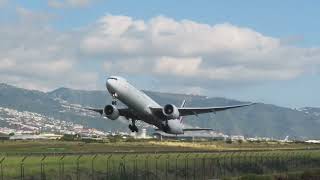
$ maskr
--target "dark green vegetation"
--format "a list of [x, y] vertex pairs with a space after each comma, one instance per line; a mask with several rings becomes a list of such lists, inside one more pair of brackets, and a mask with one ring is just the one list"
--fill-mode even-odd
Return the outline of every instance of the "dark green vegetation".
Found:
[[[319, 109], [315, 108], [305, 108], [302, 110], [297, 110], [265, 104], [258, 104], [254, 106], [231, 110], [223, 112], [219, 112], [215, 115], [209, 114], [192, 117], [185, 118], [185, 123], [195, 126], [202, 127], [209, 127], [223, 132], [229, 134], [240, 134], [247, 135], [252, 137], [257, 136], [261, 136], [283, 138], [288, 135], [292, 138], [316, 138], [320, 136], [320, 132], [318, 128], [320, 124], [320, 117]], [[86, 91], [63, 88], [47, 93], [36, 91], [32, 91], [14, 87], [4, 84], [0, 84], [0, 106], [16, 109], [21, 111], [25, 110], [38, 113], [63, 120], [89, 125], [89, 127], [101, 128], [105, 130], [128, 130], [127, 125], [118, 121], [111, 121], [103, 119], [98, 116], [96, 118], [82, 115], [73, 110], [65, 111], [61, 103], [57, 98], [61, 99], [73, 104], [79, 104], [83, 106], [100, 107], [104, 107], [106, 103], [111, 102], [110, 96], [104, 91]], [[238, 101], [222, 98], [207, 98], [203, 96], [149, 92], [145, 92], [161, 104], [172, 103], [178, 105], [185, 99], [187, 100], [187, 106], [201, 106], [224, 105], [232, 105], [242, 103]]]
[[255, 143], [255, 144], [243, 142], [240, 144], [235, 143], [229, 144], [221, 142], [200, 142], [192, 143], [143, 141], [110, 143], [94, 143], [72, 142], [52, 141], [48, 142], [38, 141], [31, 142], [21, 141], [4, 141], [0, 143], [0, 178], [7, 179], [81, 179], [85, 180], [90, 179], [177, 179], [212, 179], [216, 178], [231, 179], [276, 179], [279, 177], [319, 177], [320, 159], [320, 152], [319, 147], [315, 145], [307, 147], [303, 144], [281, 144]]
[[280, 173], [264, 175], [251, 174], [239, 176], [240, 177], [227, 177], [222, 179], [229, 180], [272, 180], [316, 180], [320, 179], [320, 169], [318, 168], [311, 168], [303, 171], [290, 172], [284, 173]]

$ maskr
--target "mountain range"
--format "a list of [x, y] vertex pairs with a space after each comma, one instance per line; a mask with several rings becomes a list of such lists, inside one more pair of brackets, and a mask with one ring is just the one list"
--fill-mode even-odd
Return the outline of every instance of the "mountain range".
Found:
[[[206, 127], [231, 135], [241, 135], [253, 137], [257, 136], [262, 137], [284, 138], [286, 136], [298, 139], [320, 138], [320, 108], [310, 107], [303, 107], [298, 109], [294, 109], [268, 104], [258, 103], [252, 106], [224, 111], [213, 114], [205, 114], [197, 116], [191, 116], [184, 118], [184, 123], [190, 127]], [[0, 86], [0, 107], [4, 107], [21, 111], [26, 111], [38, 113], [42, 115], [76, 123], [95, 128], [107, 131], [128, 131], [128, 122], [123, 119], [113, 121], [100, 117], [100, 115], [85, 111], [83, 107], [91, 107], [102, 108], [106, 105], [111, 103], [111, 98], [106, 91], [97, 91], [77, 90], [66, 88], [60, 88], [50, 92], [44, 92], [33, 90], [29, 90], [2, 83]], [[248, 103], [230, 99], [217, 97], [210, 97], [195, 95], [166, 93], [143, 91], [160, 104], [163, 105], [170, 103], [174, 104], [178, 106], [185, 98], [187, 103], [186, 106], [221, 106]], [[138, 126], [151, 129], [151, 127], [144, 123], [139, 123]], [[120, 103], [119, 106], [125, 106]]]

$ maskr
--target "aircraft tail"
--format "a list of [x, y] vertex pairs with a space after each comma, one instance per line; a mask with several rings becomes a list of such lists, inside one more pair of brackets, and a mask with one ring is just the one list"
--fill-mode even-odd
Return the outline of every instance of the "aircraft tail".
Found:
[[[211, 131], [214, 129], [208, 128], [187, 128], [182, 130], [185, 132], [192, 131]], [[184, 99], [180, 107], [181, 108], [183, 108], [185, 105], [186, 104], [186, 100]], [[183, 117], [184, 116], [180, 116], [180, 123], [182, 123]]]

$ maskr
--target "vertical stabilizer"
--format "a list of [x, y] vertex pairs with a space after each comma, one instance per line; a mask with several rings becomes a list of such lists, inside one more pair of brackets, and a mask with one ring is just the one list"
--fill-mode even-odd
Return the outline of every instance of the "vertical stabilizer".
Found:
[[[180, 107], [181, 108], [183, 108], [185, 106], [186, 102], [186, 100], [184, 99]], [[180, 120], [179, 118], [180, 122], [181, 123], [182, 123], [183, 117], [184, 116], [180, 116]]]

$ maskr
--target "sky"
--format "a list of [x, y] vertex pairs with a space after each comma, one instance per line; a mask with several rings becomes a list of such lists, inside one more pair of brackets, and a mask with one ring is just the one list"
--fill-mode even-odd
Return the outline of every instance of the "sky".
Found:
[[320, 46], [320, 23], [317, 19], [320, 15], [318, 9], [320, 1], [271, 0], [262, 2], [250, 0], [238, 1], [234, 0], [220, 1], [211, 0], [193, 1], [178, 1], [166, 0], [158, 1], [142, 0], [138, 1], [120, 0], [36, 0], [29, 1], [15, 0], [0, 0], [0, 82], [12, 84], [24, 88], [48, 91], [61, 87], [90, 90], [95, 89], [104, 90], [106, 78], [111, 75], [120, 75], [140, 89], [164, 92], [172, 92], [204, 95], [211, 97], [223, 97], [246, 101], [259, 102], [294, 108], [307, 106], [320, 107]]

